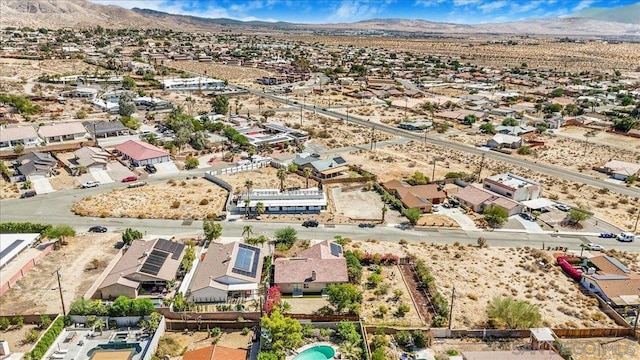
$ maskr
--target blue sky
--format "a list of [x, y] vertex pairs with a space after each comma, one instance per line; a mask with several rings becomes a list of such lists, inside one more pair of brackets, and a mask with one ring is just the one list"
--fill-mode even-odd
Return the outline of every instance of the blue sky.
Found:
[[636, 3], [638, 0], [88, 0], [95, 3], [117, 5], [128, 8], [138, 7], [180, 14], [214, 18], [222, 17], [243, 20], [283, 21], [302, 23], [331, 23], [350, 22], [378, 18], [403, 18], [468, 24], [479, 23], [514, 21], [531, 18], [568, 16], [580, 10], [592, 7], [616, 7]]

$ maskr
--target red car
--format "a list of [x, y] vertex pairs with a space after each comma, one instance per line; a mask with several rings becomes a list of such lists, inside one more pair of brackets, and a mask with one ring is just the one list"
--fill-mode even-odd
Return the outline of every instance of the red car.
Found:
[[122, 182], [133, 182], [138, 180], [139, 179], [135, 176], [129, 176], [124, 178], [123, 177]]

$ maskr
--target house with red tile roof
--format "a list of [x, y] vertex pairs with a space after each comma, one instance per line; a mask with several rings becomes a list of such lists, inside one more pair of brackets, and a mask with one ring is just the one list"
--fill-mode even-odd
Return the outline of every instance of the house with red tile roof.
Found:
[[436, 184], [415, 185], [413, 186], [404, 181], [392, 180], [381, 184], [381, 185], [385, 190], [399, 199], [406, 208], [416, 208], [423, 212], [431, 212], [433, 205], [443, 203], [447, 197], [447, 193]]
[[348, 282], [347, 262], [343, 255], [343, 251], [342, 246], [331, 241], [325, 240], [301, 252], [294, 257], [286, 258], [277, 258], [274, 262], [274, 284], [280, 287], [281, 292], [285, 294], [293, 294], [293, 296], [302, 296], [305, 294], [316, 294], [321, 293], [329, 284], [344, 283]]
[[185, 352], [183, 356], [183, 360], [246, 360], [248, 354], [247, 350], [241, 349], [236, 349], [222, 346], [218, 345], [213, 345], [202, 348], [196, 349], [191, 351]]
[[115, 150], [124, 157], [125, 160], [129, 160], [134, 167], [144, 166], [148, 164], [156, 164], [170, 161], [170, 154], [166, 151], [148, 143], [137, 140], [129, 140], [124, 143], [117, 146]]

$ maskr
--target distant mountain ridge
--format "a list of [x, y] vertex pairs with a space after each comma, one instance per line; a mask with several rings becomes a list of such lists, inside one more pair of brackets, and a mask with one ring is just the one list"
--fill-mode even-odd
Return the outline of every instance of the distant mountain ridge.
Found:
[[574, 14], [575, 17], [589, 18], [594, 19], [616, 22], [634, 24], [640, 24], [640, 2], [635, 4], [613, 8], [604, 8], [594, 7], [585, 9]]
[[[640, 24], [628, 22], [613, 22], [594, 18], [599, 17], [627, 19], [612, 9], [598, 10], [590, 9], [592, 18], [580, 18], [576, 17], [560, 18], [530, 19], [513, 22], [469, 25], [461, 24], [433, 22], [417, 19], [381, 18], [348, 23], [322, 24], [303, 24], [284, 22], [246, 21], [223, 18], [216, 19], [172, 14], [164, 12], [141, 8], [128, 9], [111, 5], [101, 5], [82, 0], [0, 0], [0, 26], [60, 28], [64, 27], [77, 28], [100, 26], [114, 28], [162, 28], [186, 31], [197, 30], [209, 30], [226, 28], [272, 30], [277, 31], [300, 30], [394, 31], [442, 34], [503, 34], [526, 35], [573, 36], [623, 36], [640, 37]], [[640, 6], [637, 4], [619, 8], [631, 12]]]

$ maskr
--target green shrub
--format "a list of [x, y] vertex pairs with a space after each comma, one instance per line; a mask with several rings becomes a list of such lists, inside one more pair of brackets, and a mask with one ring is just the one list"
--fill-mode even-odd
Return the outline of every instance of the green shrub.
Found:
[[30, 359], [35, 360], [40, 360], [44, 355], [64, 328], [64, 317], [58, 317], [53, 323], [48, 330], [37, 343], [29, 354]]
[[411, 345], [412, 341], [412, 336], [410, 332], [406, 330], [404, 330], [397, 332], [394, 336], [394, 338], [398, 344], [399, 345], [405, 347]]
[[38, 233], [42, 234], [51, 228], [52, 226], [48, 224], [43, 224], [27, 222], [4, 222], [0, 224], [0, 234], [17, 233]]
[[2, 318], [0, 321], [0, 330], [4, 330], [2, 331], [9, 329], [11, 325], [9, 319], [6, 318]]

